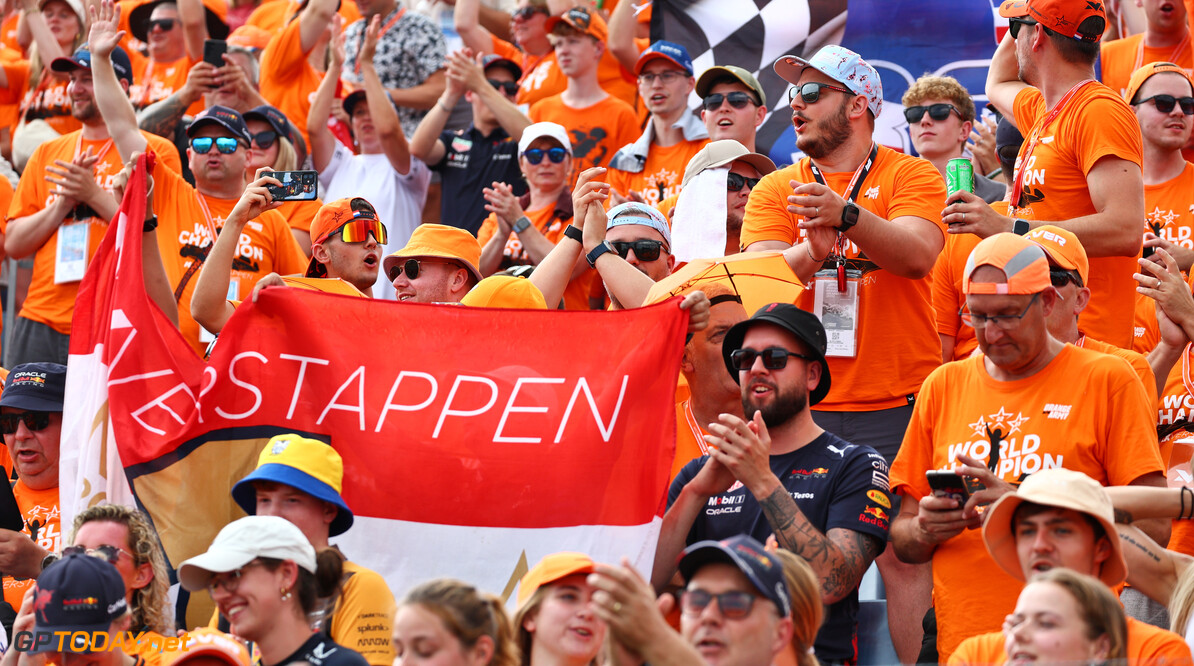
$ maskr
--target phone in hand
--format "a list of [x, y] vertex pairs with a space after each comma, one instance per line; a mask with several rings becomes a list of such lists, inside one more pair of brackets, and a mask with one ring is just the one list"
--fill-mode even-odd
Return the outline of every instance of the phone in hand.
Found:
[[266, 185], [274, 201], [308, 201], [315, 200], [317, 195], [317, 184], [318, 172], [313, 170], [296, 171], [262, 172], [262, 177], [271, 177], [281, 182], [283, 185]]
[[963, 477], [955, 472], [938, 470], [927, 470], [926, 477], [934, 496], [956, 499], [961, 507], [969, 498], [971, 490]]
[[227, 43], [223, 40], [206, 39], [204, 42], [204, 51], [203, 60], [208, 63], [218, 68], [226, 66], [222, 56], [227, 52]]

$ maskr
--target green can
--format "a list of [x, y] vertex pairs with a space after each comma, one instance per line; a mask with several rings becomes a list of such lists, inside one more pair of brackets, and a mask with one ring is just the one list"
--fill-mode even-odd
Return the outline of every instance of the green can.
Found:
[[974, 192], [974, 183], [973, 166], [969, 159], [963, 158], [955, 158], [948, 161], [946, 168], [947, 196], [961, 190], [972, 193]]

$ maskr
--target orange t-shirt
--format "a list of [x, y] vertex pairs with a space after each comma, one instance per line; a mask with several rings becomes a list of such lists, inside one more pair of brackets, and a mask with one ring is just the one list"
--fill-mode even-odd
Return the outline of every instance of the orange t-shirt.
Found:
[[534, 122], [555, 122], [568, 129], [573, 153], [573, 172], [568, 181], [574, 183], [577, 175], [587, 169], [596, 166], [605, 166], [616, 151], [637, 139], [641, 134], [632, 106], [611, 95], [588, 107], [578, 109], [565, 105], [560, 95], [538, 101], [530, 108], [529, 117]]
[[1143, 354], [1148, 354], [1154, 349], [1160, 341], [1159, 325], [1156, 317], [1155, 302], [1152, 298], [1136, 293], [1134, 307], [1133, 339], [1132, 349]]
[[[262, 53], [260, 63], [261, 74], [260, 93], [270, 104], [287, 116], [291, 124], [303, 137], [309, 147], [310, 143], [306, 129], [311, 97], [323, 78], [307, 60], [308, 53], [302, 50], [300, 22], [296, 19], [275, 35]], [[258, 12], [269, 6], [287, 4], [282, 2], [272, 2], [259, 8]]]
[[[536, 210], [523, 211], [533, 226], [539, 229], [546, 239], [554, 244], [558, 244], [565, 238], [563, 231], [570, 222], [572, 217], [561, 218], [555, 214], [557, 207], [553, 204]], [[598, 272], [590, 269], [568, 283], [564, 293], [565, 310], [589, 310], [588, 296]], [[517, 234], [511, 233], [503, 251], [503, 263], [508, 265], [531, 264], [531, 260], [523, 248]], [[499, 230], [495, 213], [490, 213], [483, 222], [478, 232], [478, 242], [483, 248]], [[553, 308], [558, 304], [548, 304], [549, 308]]]
[[[32, 538], [37, 545], [53, 553], [60, 553], [63, 545], [60, 522], [59, 499], [59, 490], [57, 486], [46, 490], [34, 490], [25, 485], [20, 479], [13, 484], [13, 492], [26, 524], [19, 532]], [[3, 594], [5, 601], [15, 609], [19, 609], [25, 593], [36, 581], [33, 579], [17, 580], [10, 576], [3, 575]], [[36, 537], [31, 533], [31, 524], [37, 524]]]
[[1140, 380], [1144, 388], [1150, 404], [1157, 404], [1158, 400], [1155, 375], [1147, 358], [1144, 354], [1128, 349], [1124, 349], [1089, 337], [1085, 335], [1081, 335], [1075, 346], [1088, 349], [1118, 357], [1127, 361]]
[[660, 202], [678, 194], [685, 169], [690, 159], [708, 143], [707, 139], [692, 141], [682, 141], [667, 147], [652, 144], [649, 148], [643, 168], [640, 172], [631, 172], [618, 169], [610, 169], [605, 176], [612, 188], [626, 196], [630, 190], [638, 191], [643, 197], [648, 205], [657, 206]]
[[[1096, 82], [1087, 84], [1078, 91], [1052, 125], [1041, 132], [1042, 141], [1036, 147], [1027, 166], [1021, 163], [1028, 141], [1022, 147], [1016, 162], [1016, 173], [1027, 167], [1022, 198], [1027, 205], [1017, 209], [1016, 217], [1046, 221], [1068, 220], [1096, 213], [1087, 184], [1087, 175], [1101, 158], [1110, 156], [1130, 161], [1138, 166], [1142, 164], [1142, 139], [1137, 119], [1126, 103], [1109, 88]], [[1126, 348], [1132, 345], [1132, 301], [1136, 284], [1132, 277], [1140, 251], [1139, 245], [1130, 256], [1090, 257], [1090, 302], [1083, 315], [1084, 328], [1095, 338]], [[1037, 89], [1029, 87], [1020, 92], [1015, 98], [1014, 115], [1019, 128], [1034, 128], [1046, 117], [1044, 98]], [[1032, 131], [1028, 129], [1023, 134], [1028, 138]], [[1123, 224], [1136, 224], [1130, 220], [1124, 220]]]
[[[77, 153], [90, 149], [93, 154], [103, 154], [95, 167], [95, 181], [108, 190], [123, 167], [119, 152], [110, 141], [83, 141], [79, 130], [40, 145], [30, 159], [10, 205], [6, 208], [7, 216], [0, 229], [6, 233], [11, 220], [31, 215], [45, 209], [57, 196], [51, 193], [52, 185], [44, 179], [45, 169], [57, 160], [70, 162]], [[36, 251], [30, 287], [19, 316], [49, 326], [60, 333], [69, 335], [79, 282], [54, 283], [59, 231], [56, 230]], [[167, 168], [180, 172], [181, 166], [177, 150], [170, 141], [142, 131], [151, 148]], [[87, 260], [93, 257], [108, 227], [108, 221], [92, 217], [89, 222]]]
[[527, 108], [539, 101], [563, 93], [567, 86], [567, 79], [557, 65], [554, 50], [542, 55], [536, 56], [521, 51], [513, 44], [493, 36], [492, 41], [491, 52], [518, 63], [523, 73], [516, 99], [517, 103]]
[[12, 12], [0, 25], [0, 44], [19, 53], [24, 52], [18, 40], [18, 25], [20, 16], [20, 12]]
[[1155, 62], [1172, 62], [1186, 69], [1187, 74], [1194, 75], [1194, 58], [1188, 38], [1176, 47], [1155, 48], [1143, 46], [1144, 34], [1140, 33], [1130, 36], [1105, 42], [1100, 46], [1100, 65], [1102, 82], [1122, 97], [1126, 91], [1132, 74], [1143, 65]]
[[[1180, 636], [1172, 632], [1145, 623], [1128, 616], [1127, 623], [1126, 661], [1130, 664], [1164, 664], [1171, 666], [1190, 664], [1192, 660], [1190, 648]], [[988, 666], [1006, 663], [1005, 638], [1001, 630], [970, 637], [962, 642], [944, 664], [948, 666]], [[1006, 609], [1010, 613], [1014, 608], [1014, 604]]]
[[83, 124], [71, 115], [70, 101], [67, 91], [68, 77], [55, 75], [45, 66], [37, 82], [31, 81], [31, 63], [27, 59], [0, 63], [8, 79], [8, 87], [0, 90], [0, 104], [19, 104], [19, 108], [24, 110], [25, 121], [43, 120], [61, 135], [80, 129]]
[[669, 483], [674, 480], [683, 467], [692, 460], [708, 454], [708, 446], [701, 436], [707, 434], [705, 430], [697, 421], [691, 409], [690, 400], [686, 398], [682, 401], [676, 403], [676, 451], [669, 479]]
[[[154, 169], [154, 206], [159, 218], [158, 238], [160, 250], [170, 284], [176, 288], [196, 260], [204, 255], [214, 240], [211, 225], [218, 230], [238, 200], [202, 196], [182, 177], [159, 164]], [[304, 274], [308, 262], [281, 214], [276, 211], [267, 211], [247, 223], [240, 237], [231, 275], [239, 300], [247, 299], [258, 279], [272, 272], [283, 274]], [[190, 275], [179, 302], [180, 330], [199, 355], [203, 354], [207, 344], [200, 341], [200, 326], [190, 315], [189, 306], [198, 276], [197, 270]]]
[[964, 324], [959, 313], [966, 305], [966, 296], [962, 289], [962, 279], [966, 263], [974, 248], [982, 239], [972, 234], [946, 234], [944, 247], [935, 264], [933, 271], [932, 294], [938, 334], [955, 337], [952, 360], [960, 360], [969, 356], [978, 347], [974, 328]]
[[1186, 249], [1194, 249], [1194, 164], [1187, 162], [1181, 174], [1170, 180], [1161, 184], [1145, 186], [1145, 209], [1147, 217], [1145, 231], [1151, 231], [1177, 245]]
[[276, 209], [283, 217], [291, 229], [305, 231], [309, 233], [313, 219], [324, 203], [319, 199], [309, 201], [292, 201], [284, 202]]
[[[246, 25], [255, 26], [267, 32], [276, 34], [282, 30], [299, 9], [300, 2], [276, 0], [262, 3], [254, 9], [246, 21]], [[343, 19], [342, 25], [346, 26], [362, 18], [355, 2], [340, 2], [339, 13]]]
[[[625, 69], [607, 46], [599, 62], [597, 74], [599, 85], [608, 93], [627, 103], [633, 110], [638, 93], [637, 88], [637, 77], [631, 72]], [[639, 122], [639, 117], [636, 112], [636, 122]]]
[[[859, 291], [857, 356], [853, 358], [828, 358], [828, 363], [834, 384], [826, 399], [816, 406], [819, 411], [869, 411], [907, 405], [909, 396], [916, 394], [924, 378], [941, 363], [941, 349], [932, 299], [931, 279], [914, 280], [898, 277], [866, 260], [853, 243], [847, 243], [846, 255], [851, 264], [865, 273]], [[910, 215], [930, 221], [945, 235], [939, 212], [946, 197], [944, 179], [928, 160], [908, 156], [880, 146], [873, 166], [861, 188], [857, 204], [886, 220]], [[795, 245], [803, 234], [796, 226], [801, 217], [787, 211], [787, 198], [793, 191], [788, 181], [815, 182], [808, 157], [796, 164], [765, 176], [750, 193], [741, 234], [743, 248], [756, 241], [776, 240]], [[828, 186], [838, 193], [844, 192], [854, 172], [824, 174]], [[796, 303], [810, 312], [814, 307], [815, 289], [810, 287]]]
[[[190, 69], [197, 63], [186, 56], [170, 63], [158, 63], [134, 50], [129, 55], [134, 75], [134, 84], [130, 87], [129, 96], [138, 111], [184, 88]], [[204, 110], [206, 104], [201, 99], [188, 107], [185, 114], [195, 116]]]
[[[925, 380], [890, 475], [892, 491], [907, 494], [905, 501], [917, 501], [930, 493], [925, 471], [950, 468], [959, 452], [986, 462], [992, 454], [988, 434], [992, 429], [1003, 431], [996, 474], [1005, 481], [1018, 485], [1023, 475], [1058, 467], [1084, 472], [1103, 485], [1126, 485], [1145, 475], [1163, 470], [1151, 407], [1137, 377], [1124, 360], [1067, 344], [1045, 368], [1029, 378], [1013, 381], [996, 381], [986, 371], [982, 355], [940, 366]], [[938, 617], [938, 654], [950, 655], [964, 638], [999, 629], [1022, 584], [995, 565], [984, 545], [979, 530], [968, 530], [938, 546], [932, 556], [934, 602]]]

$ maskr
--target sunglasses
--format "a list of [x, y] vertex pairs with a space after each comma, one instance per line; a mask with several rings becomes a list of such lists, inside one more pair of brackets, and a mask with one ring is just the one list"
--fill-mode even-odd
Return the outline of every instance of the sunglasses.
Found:
[[524, 21], [528, 20], [538, 13], [549, 15], [549, 13], [545, 7], [527, 6], [515, 10], [511, 15], [512, 20], [519, 21]]
[[1021, 25], [1030, 26], [1038, 25], [1038, 21], [1013, 18], [1009, 19], [1009, 32], [1014, 40], [1018, 38]]
[[760, 351], [748, 348], [739, 349], [731, 352], [731, 362], [736, 370], [747, 371], [752, 368], [756, 359], [761, 357], [765, 368], [771, 370], [783, 369], [788, 364], [788, 357], [794, 357], [809, 361], [817, 361], [817, 358], [807, 355], [791, 352], [779, 347], [771, 347]]
[[1071, 282], [1080, 288], [1082, 285], [1081, 279], [1077, 272], [1058, 268], [1051, 268], [1049, 272], [1052, 286], [1056, 288], [1060, 288]]
[[926, 112], [933, 121], [945, 121], [952, 113], [957, 113], [960, 119], [962, 114], [951, 104], [941, 103], [928, 106], [915, 106], [909, 107], [904, 110], [904, 114], [908, 123], [913, 124], [921, 122]]
[[379, 220], [363, 217], [350, 220], [337, 229], [329, 233], [329, 237], [338, 234], [345, 243], [365, 243], [371, 233], [378, 244], [384, 245], [388, 239], [387, 229]]
[[735, 91], [727, 94], [717, 93], [710, 94], [703, 99], [703, 106], [706, 111], [711, 111], [720, 108], [724, 100], [728, 101], [732, 108], [737, 109], [744, 109], [748, 104], [759, 105], [752, 96], [745, 92], [739, 91]]
[[627, 258], [630, 250], [633, 250], [637, 259], [641, 261], [653, 261], [658, 259], [664, 244], [662, 241], [648, 240], [639, 240], [630, 242], [621, 242], [615, 241], [611, 243], [619, 255], [623, 260]]
[[238, 139], [228, 137], [198, 137], [191, 139], [190, 145], [192, 149], [199, 154], [205, 154], [209, 153], [214, 145], [220, 154], [231, 154], [235, 153], [239, 145]]
[[403, 264], [392, 266], [387, 275], [391, 282], [397, 279], [400, 273], [405, 273], [408, 280], [413, 281], [419, 277], [422, 263], [451, 263], [449, 262], [436, 262], [428, 260], [407, 259]]
[[736, 173], [731, 172], [727, 174], [727, 191], [732, 192], [740, 192], [744, 186], [751, 190], [757, 186], [761, 179], [759, 178], [748, 178]]
[[554, 147], [547, 150], [539, 149], [529, 149], [523, 152], [523, 155], [531, 165], [537, 165], [541, 163], [545, 154], [551, 162], [557, 164], [562, 163], [564, 159], [567, 155], [567, 151], [561, 147]]
[[715, 599], [722, 615], [727, 619], [740, 619], [750, 615], [756, 596], [744, 591], [734, 591], [714, 594], [701, 590], [687, 590], [681, 596], [681, 612], [690, 615], [696, 615], [702, 613]]
[[1151, 101], [1159, 112], [1166, 114], [1172, 112], [1176, 104], [1180, 104], [1181, 109], [1184, 115], [1194, 115], [1194, 97], [1188, 97], [1175, 98], [1174, 96], [1165, 94], [1161, 94], [1140, 100], [1132, 105], [1136, 106]]
[[151, 31], [157, 28], [163, 32], [168, 32], [174, 28], [176, 21], [175, 19], [157, 19], [147, 21], [147, 32]]
[[116, 564], [121, 553], [129, 555], [130, 559], [136, 559], [127, 551], [121, 548], [109, 545], [101, 545], [95, 548], [87, 548], [80, 546], [71, 546], [63, 549], [62, 554], [64, 557], [72, 555], [83, 555], [95, 557], [105, 560], [112, 564]]
[[50, 424], [50, 412], [34, 411], [27, 411], [21, 413], [0, 415], [0, 434], [8, 435], [17, 433], [19, 424], [23, 422], [27, 430], [37, 432], [44, 430]]
[[252, 141], [261, 149], [269, 149], [275, 142], [278, 137], [278, 133], [272, 130], [268, 130], [252, 135]]
[[789, 104], [793, 102], [798, 93], [805, 104], [812, 104], [818, 101], [821, 95], [821, 90], [826, 89], [840, 92], [852, 95], [857, 94], [852, 91], [842, 87], [816, 82], [809, 82], [799, 86], [790, 88], [788, 92]]
[[487, 79], [489, 84], [495, 89], [500, 91], [509, 97], [512, 97], [516, 95], [518, 91], [518, 83], [513, 81], [500, 81], [492, 79]]

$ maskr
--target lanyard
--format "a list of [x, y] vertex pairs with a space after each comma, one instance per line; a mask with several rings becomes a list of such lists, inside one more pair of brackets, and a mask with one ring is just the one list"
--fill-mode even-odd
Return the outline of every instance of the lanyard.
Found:
[[1016, 171], [1009, 210], [1013, 218], [1020, 205], [1023, 189], [1023, 184], [1030, 157], [1038, 144], [1040, 134], [1057, 118], [1077, 92], [1088, 83], [1094, 82], [1094, 79], [1087, 79], [1077, 83], [1064, 95], [1058, 103], [1033, 129], [1028, 140], [1024, 145], [1022, 154], [1019, 160], [1019, 167]]
[[[1188, 30], [1187, 33], [1170, 54], [1166, 61], [1177, 64], [1179, 59], [1190, 45], [1190, 36]], [[1134, 72], [1140, 68], [1143, 64], [1144, 38], [1142, 37], [1139, 43], [1135, 61], [1132, 70]]]
[[[365, 39], [365, 32], [368, 28], [368, 21], [366, 21], [359, 38], [358, 42], [356, 58], [354, 69], [355, 74], [359, 76], [361, 72], [361, 61], [360, 56]], [[405, 14], [406, 8], [403, 6], [393, 18], [384, 25], [379, 33], [378, 38], [379, 42], [389, 31]]]
[[700, 450], [703, 456], [708, 454], [708, 444], [704, 441], [702, 436], [705, 432], [698, 423], [692, 411], [691, 404], [691, 400], [687, 400], [682, 403], [683, 405], [687, 423], [692, 432]]
[[1190, 355], [1194, 349], [1194, 342], [1186, 346], [1183, 352], [1182, 359], [1182, 377], [1183, 383], [1188, 393], [1194, 397], [1194, 383], [1191, 382], [1190, 367]]
[[[846, 188], [847, 195], [846, 199], [850, 204], [855, 201], [872, 167], [877, 156], [877, 144], [872, 143], [872, 147], [866, 160], [858, 166]], [[845, 248], [845, 237], [838, 233], [833, 252], [836, 258], [837, 284], [839, 292], [846, 293]], [[820, 170], [810, 159], [809, 165], [815, 180], [821, 185], [828, 186]]]
[[[100, 149], [97, 155], [97, 162], [102, 161], [104, 157], [113, 144], [113, 140], [109, 138]], [[74, 151], [74, 158], [77, 159], [82, 153], [82, 132], [80, 131]]]
[[195, 195], [205, 219], [208, 228], [211, 234], [213, 245], [219, 234], [219, 232], [212, 218], [204, 196], [196, 190]]

